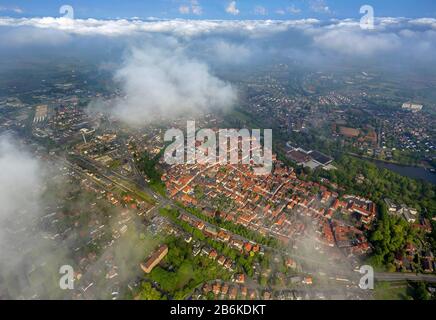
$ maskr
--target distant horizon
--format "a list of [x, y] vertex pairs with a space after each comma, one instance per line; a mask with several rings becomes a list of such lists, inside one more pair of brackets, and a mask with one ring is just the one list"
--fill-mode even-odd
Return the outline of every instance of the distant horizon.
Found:
[[432, 0], [422, 0], [418, 2], [409, 0], [386, 0], [382, 2], [371, 0], [364, 1], [352, 0], [268, 0], [238, 0], [234, 1], [226, 0], [164, 0], [149, 2], [132, 0], [127, 3], [116, 0], [103, 1], [99, 0], [93, 1], [77, 0], [65, 1], [51, 0], [39, 1], [35, 3], [27, 1], [17, 0], [13, 1], [5, 0], [0, 6], [0, 17], [26, 18], [47, 17], [60, 17], [59, 8], [64, 5], [73, 6], [75, 17], [79, 19], [130, 19], [137, 18], [145, 20], [149, 18], [155, 18], [165, 20], [181, 19], [196, 20], [295, 20], [311, 18], [326, 20], [334, 18], [339, 19], [351, 18], [356, 19], [361, 17], [359, 10], [362, 5], [369, 5], [373, 7], [376, 17], [408, 17], [412, 18], [425, 17], [436, 18], [436, 9]]
[[[150, 22], [163, 21], [209, 21], [214, 22], [229, 21], [233, 22], [254, 21], [260, 21], [264, 22], [271, 21], [283, 22], [290, 21], [301, 21], [316, 20], [320, 22], [350, 21], [358, 21], [361, 19], [358, 17], [346, 18], [337, 18], [321, 19], [314, 17], [278, 19], [274, 18], [242, 19], [220, 18], [222, 19], [206, 18], [170, 18], [148, 17], [136, 17], [132, 17], [98, 18], [89, 17], [83, 18], [79, 17], [75, 17], [74, 20], [81, 20], [86, 21], [86, 20], [109, 21], [125, 20], [136, 21]], [[426, 16], [419, 17], [403, 16], [379, 16], [374, 18], [375, 20], [392, 19], [402, 19], [409, 20], [430, 19], [436, 21], [436, 17]], [[31, 19], [40, 19], [49, 18], [60, 19], [65, 17], [59, 16], [42, 16], [24, 17], [4, 16], [0, 15], [0, 19], [12, 19], [16, 20]]]

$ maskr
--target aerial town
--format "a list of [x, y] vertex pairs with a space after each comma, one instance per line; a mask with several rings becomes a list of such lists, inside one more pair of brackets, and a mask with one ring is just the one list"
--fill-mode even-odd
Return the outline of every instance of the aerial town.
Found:
[[[293, 165], [286, 164], [274, 155], [274, 169], [268, 176], [255, 176], [250, 165], [223, 165], [218, 164], [166, 165], [161, 156], [164, 149], [163, 132], [159, 127], [133, 131], [122, 127], [120, 123], [101, 114], [89, 114], [79, 105], [80, 97], [74, 95], [53, 102], [53, 107], [37, 104], [18, 113], [22, 122], [3, 122], [2, 130], [21, 130], [23, 142], [33, 149], [37, 156], [56, 165], [61, 182], [73, 186], [67, 191], [60, 187], [69, 197], [59, 197], [59, 203], [46, 207], [41, 223], [55, 234], [50, 240], [64, 242], [74, 237], [73, 254], [68, 258], [74, 260], [77, 288], [70, 298], [77, 299], [108, 298], [114, 299], [139, 298], [144, 294], [144, 283], [151, 283], [157, 298], [228, 299], [369, 299], [373, 293], [358, 289], [359, 267], [373, 252], [374, 246], [368, 237], [380, 214], [380, 207], [372, 200], [359, 195], [346, 193], [341, 185], [324, 178], [317, 181], [303, 178], [299, 168], [336, 170], [334, 159], [318, 151], [306, 151], [287, 142], [284, 155]], [[419, 248], [409, 242], [404, 256], [395, 257], [397, 271], [412, 272], [417, 268], [414, 262], [418, 256], [422, 264], [418, 268], [431, 273], [435, 270], [434, 259], [430, 247]], [[432, 224], [415, 209], [385, 197], [387, 213], [402, 219], [427, 234], [432, 232]], [[210, 275], [201, 274], [179, 286], [166, 284], [164, 279], [183, 268], [194, 269], [200, 266], [210, 268]], [[136, 237], [144, 251], [133, 254], [132, 275], [121, 269], [119, 250]], [[215, 127], [224, 121], [208, 115], [199, 123]], [[84, 218], [85, 207], [76, 205], [81, 197], [91, 204], [91, 210]], [[174, 250], [186, 252], [184, 256], [190, 265], [172, 256]], [[41, 271], [34, 267], [28, 271], [26, 283]], [[30, 298], [37, 293], [30, 292], [22, 298]], [[145, 160], [137, 156], [142, 153], [148, 155]], [[153, 161], [152, 168], [143, 163]], [[26, 121], [33, 112], [33, 121]], [[176, 261], [181, 264], [176, 272]], [[172, 123], [177, 127], [182, 121]], [[14, 108], [10, 114], [17, 114]]]

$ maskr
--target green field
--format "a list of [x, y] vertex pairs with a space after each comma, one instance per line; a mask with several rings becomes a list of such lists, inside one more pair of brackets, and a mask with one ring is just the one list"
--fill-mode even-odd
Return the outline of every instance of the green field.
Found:
[[377, 300], [409, 300], [413, 298], [408, 294], [410, 289], [408, 283], [392, 283], [382, 282], [380, 283], [376, 283], [374, 291], [374, 298]]

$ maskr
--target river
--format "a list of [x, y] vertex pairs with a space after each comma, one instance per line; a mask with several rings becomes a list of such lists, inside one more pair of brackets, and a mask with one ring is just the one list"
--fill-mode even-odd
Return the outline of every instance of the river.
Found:
[[380, 168], [384, 168], [392, 171], [404, 176], [415, 179], [421, 179], [436, 185], [436, 174], [431, 172], [430, 171], [420, 167], [406, 166], [394, 164], [376, 160], [370, 160], [376, 165]]

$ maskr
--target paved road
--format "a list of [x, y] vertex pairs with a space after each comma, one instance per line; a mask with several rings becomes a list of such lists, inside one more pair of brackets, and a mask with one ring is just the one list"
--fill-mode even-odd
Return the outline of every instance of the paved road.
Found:
[[395, 273], [375, 273], [375, 279], [378, 281], [388, 282], [403, 281], [424, 281], [430, 283], [436, 283], [436, 275], [426, 274], [401, 273], [397, 272]]

